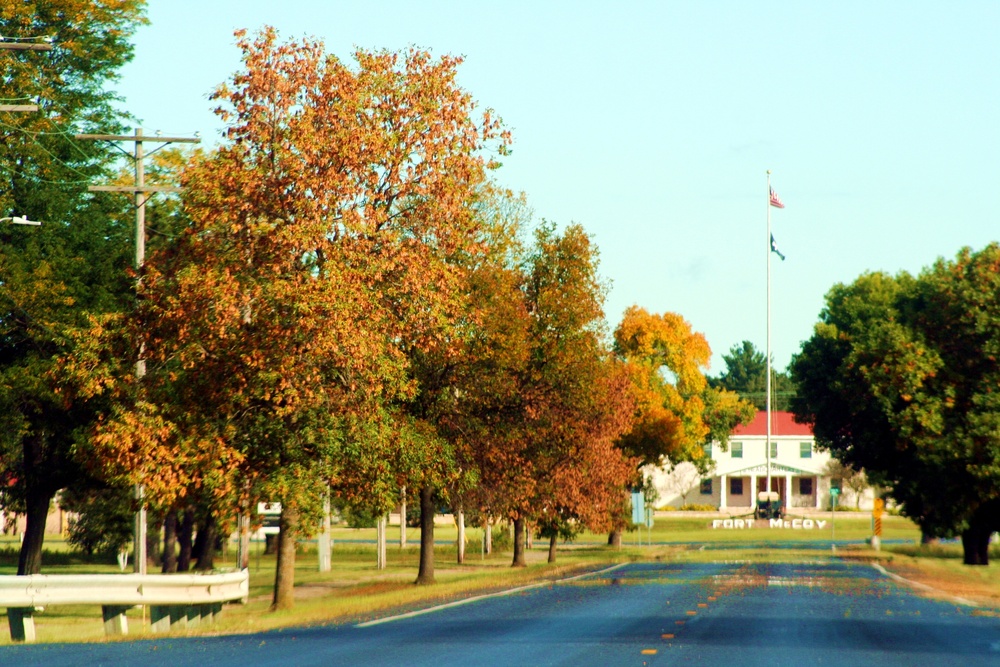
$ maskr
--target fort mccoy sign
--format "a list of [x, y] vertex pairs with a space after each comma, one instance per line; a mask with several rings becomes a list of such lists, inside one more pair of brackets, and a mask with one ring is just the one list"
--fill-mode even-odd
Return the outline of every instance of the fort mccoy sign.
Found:
[[785, 529], [802, 530], [823, 529], [828, 521], [824, 520], [801, 519], [762, 519], [758, 520], [750, 519], [715, 519], [710, 526], [714, 529], [746, 529], [764, 527], [775, 529]]

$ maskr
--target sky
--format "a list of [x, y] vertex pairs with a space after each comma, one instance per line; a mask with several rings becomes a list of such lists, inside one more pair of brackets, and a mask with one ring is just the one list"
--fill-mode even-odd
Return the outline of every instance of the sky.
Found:
[[[933, 2], [663, 1], [563, 1], [213, 0], [148, 0], [149, 23], [134, 35], [135, 57], [114, 85], [144, 133], [188, 136], [198, 131], [206, 148], [221, 142], [221, 128], [207, 96], [241, 67], [233, 31], [274, 26], [283, 39], [319, 38], [330, 53], [350, 62], [355, 48], [401, 50], [411, 46], [464, 57], [458, 81], [482, 106], [494, 109], [513, 133], [513, 150], [495, 176], [502, 185], [526, 195], [537, 220], [582, 224], [600, 249], [600, 272], [610, 285], [604, 311], [611, 329], [631, 304], [655, 313], [677, 312], [708, 339], [713, 352], [710, 375], [725, 372], [722, 355], [745, 339], [767, 350], [768, 292], [771, 316], [770, 348], [776, 369], [784, 369], [814, 328], [829, 289], [871, 271], [916, 273], [966, 246], [978, 249], [1000, 238], [1000, 3], [992, 1]], [[767, 206], [767, 173], [786, 208]], [[772, 233], [785, 261], [768, 252], [768, 210]]]

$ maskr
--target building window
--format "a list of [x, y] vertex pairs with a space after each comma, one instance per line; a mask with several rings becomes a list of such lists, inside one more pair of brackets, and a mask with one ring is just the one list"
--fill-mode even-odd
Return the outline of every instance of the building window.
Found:
[[800, 442], [800, 458], [812, 458], [812, 442]]
[[743, 478], [730, 478], [730, 495], [743, 495]]
[[743, 442], [732, 442], [731, 445], [731, 458], [743, 458]]
[[712, 484], [712, 479], [708, 478], [701, 481], [700, 491], [701, 495], [712, 495], [713, 491]]
[[713, 451], [712, 444], [708, 443], [704, 445], [704, 453], [706, 458], [711, 459]]
[[799, 487], [800, 495], [808, 496], [813, 494], [813, 478], [800, 478], [799, 483]]
[[770, 458], [775, 459], [773, 458], [777, 458], [777, 442], [771, 442], [770, 445]]

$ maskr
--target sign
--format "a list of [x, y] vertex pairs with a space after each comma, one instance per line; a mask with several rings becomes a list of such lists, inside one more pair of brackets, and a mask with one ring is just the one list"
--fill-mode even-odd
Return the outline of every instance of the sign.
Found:
[[646, 521], [645, 510], [644, 494], [640, 492], [634, 492], [631, 494], [632, 514], [632, 524], [644, 525]]
[[884, 513], [885, 501], [881, 498], [875, 498], [872, 513], [874, 518], [881, 518]]
[[[823, 520], [803, 519], [770, 519], [768, 523], [768, 528], [772, 528], [799, 530], [823, 529], [828, 521]], [[715, 519], [710, 526], [714, 529], [747, 529], [754, 528], [756, 522], [752, 519]]]
[[281, 510], [281, 503], [258, 503], [257, 509], [257, 513], [262, 519], [262, 526], [258, 533], [264, 535], [277, 535], [280, 531], [279, 526]]

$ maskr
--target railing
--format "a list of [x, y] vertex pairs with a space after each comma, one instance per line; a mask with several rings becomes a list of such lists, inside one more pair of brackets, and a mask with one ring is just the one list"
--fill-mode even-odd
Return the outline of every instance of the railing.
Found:
[[6, 606], [12, 641], [31, 642], [35, 641], [34, 612], [44, 607], [63, 605], [101, 605], [106, 635], [128, 634], [126, 610], [137, 605], [149, 605], [152, 632], [162, 632], [182, 626], [193, 627], [205, 622], [211, 622], [221, 610], [222, 603], [247, 599], [249, 580], [248, 570], [218, 574], [30, 575], [24, 576], [0, 576], [0, 608]]

